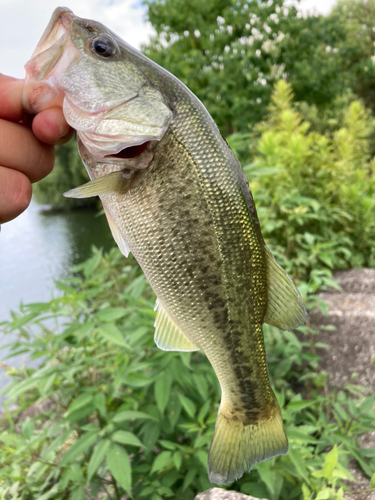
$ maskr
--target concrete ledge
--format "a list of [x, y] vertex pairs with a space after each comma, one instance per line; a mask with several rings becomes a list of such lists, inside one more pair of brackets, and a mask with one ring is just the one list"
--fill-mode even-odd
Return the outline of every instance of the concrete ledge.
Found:
[[194, 500], [266, 500], [264, 499], [257, 499], [251, 496], [247, 496], [247, 495], [232, 491], [225, 490], [220, 488], [214, 488], [198, 494]]

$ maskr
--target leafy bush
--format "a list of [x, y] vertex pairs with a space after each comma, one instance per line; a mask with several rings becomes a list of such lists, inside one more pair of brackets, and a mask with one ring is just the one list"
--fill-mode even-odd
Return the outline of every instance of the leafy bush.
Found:
[[[29, 353], [31, 359], [42, 361], [38, 368], [7, 369], [14, 381], [5, 389], [9, 404], [15, 401], [16, 407], [6, 413], [0, 427], [0, 498], [26, 500], [82, 500], [86, 498], [117, 499], [130, 497], [157, 500], [168, 498], [192, 500], [196, 493], [210, 487], [207, 477], [207, 454], [220, 399], [220, 391], [216, 377], [206, 358], [200, 353], [173, 353], [159, 351], [153, 343], [154, 296], [134, 261], [125, 261], [117, 249], [104, 256], [97, 249], [88, 261], [76, 267], [66, 281], [57, 283], [63, 295], [49, 302], [24, 305], [3, 328], [9, 338], [12, 354]], [[288, 455], [261, 463], [230, 488], [270, 500], [313, 499], [342, 499], [345, 488], [343, 481], [352, 479], [346, 468], [349, 457], [354, 457], [369, 477], [375, 472], [375, 449], [359, 449], [357, 436], [366, 430], [375, 430], [374, 395], [364, 398], [364, 391], [350, 383], [334, 390], [328, 389], [326, 373], [317, 373], [318, 358], [310, 347], [310, 330], [305, 326], [305, 339], [302, 343], [294, 333], [265, 327], [270, 372], [281, 407], [290, 445]]]
[[86, 207], [96, 207], [98, 203], [97, 198], [77, 199], [63, 197], [63, 193], [71, 189], [88, 182], [89, 178], [83, 165], [78, 152], [75, 138], [65, 145], [56, 147], [56, 157], [53, 171], [45, 178], [34, 185], [33, 191], [36, 201], [41, 204], [50, 204], [54, 209], [61, 210], [69, 210], [73, 208]]
[[375, 161], [370, 159], [368, 138], [373, 128], [373, 120], [359, 101], [352, 101], [342, 114], [342, 126], [330, 133], [311, 131], [309, 122], [305, 121], [292, 103], [293, 96], [290, 85], [281, 79], [276, 86], [268, 119], [258, 126], [259, 136], [253, 148], [252, 162], [244, 167], [255, 199], [264, 237], [280, 263], [298, 280], [310, 281], [310, 290], [314, 291], [326, 284], [326, 280], [334, 269], [340, 269], [375, 266]]

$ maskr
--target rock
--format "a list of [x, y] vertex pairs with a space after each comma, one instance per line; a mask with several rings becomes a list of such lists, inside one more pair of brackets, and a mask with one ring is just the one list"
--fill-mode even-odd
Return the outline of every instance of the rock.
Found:
[[194, 500], [263, 500], [261, 499], [257, 499], [251, 496], [232, 491], [225, 490], [220, 488], [214, 488], [198, 494]]
[[[375, 269], [354, 269], [346, 271], [339, 271], [335, 273], [335, 278], [339, 283], [343, 293], [356, 293], [375, 294]], [[334, 293], [342, 293], [336, 290], [335, 289]]]
[[[341, 291], [331, 290], [318, 295], [328, 304], [328, 316], [324, 316], [320, 313], [313, 314], [311, 319], [316, 326], [332, 325], [336, 326], [336, 331], [329, 331], [321, 330], [318, 340], [329, 345], [331, 349], [318, 352], [323, 357], [320, 365], [330, 376], [330, 384], [333, 388], [342, 386], [350, 380], [353, 374], [358, 374], [355, 378], [354, 383], [368, 387], [370, 391], [375, 392], [375, 269], [357, 269], [359, 270], [342, 271], [335, 273], [335, 278], [341, 287]], [[355, 478], [357, 482], [348, 484], [352, 492], [344, 494], [347, 500], [375, 500], [375, 492], [366, 492], [370, 487], [370, 481], [363, 473], [355, 461], [351, 459], [348, 469]], [[364, 434], [359, 438], [361, 446], [365, 448], [375, 448], [375, 432], [369, 432]]]
[[342, 292], [335, 291], [322, 293], [318, 295], [328, 304], [328, 317], [320, 314], [313, 315], [313, 322], [319, 326], [326, 325], [335, 325], [336, 331], [321, 331], [318, 342], [324, 342], [332, 348], [328, 351], [318, 352], [322, 357], [321, 367], [330, 374], [330, 386], [341, 386], [349, 381], [352, 375], [358, 373], [355, 383], [368, 387], [375, 391], [375, 375], [374, 364], [370, 359], [375, 356], [375, 344], [374, 340], [375, 324], [375, 269], [358, 270], [342, 271], [335, 274], [335, 277], [342, 288]]

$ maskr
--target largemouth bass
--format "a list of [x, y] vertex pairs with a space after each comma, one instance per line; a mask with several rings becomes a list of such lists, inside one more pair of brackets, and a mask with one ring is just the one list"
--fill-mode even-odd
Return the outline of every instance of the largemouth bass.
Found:
[[62, 105], [67, 122], [77, 130], [79, 152], [91, 179], [89, 183], [66, 193], [73, 198], [100, 195], [113, 236], [124, 255], [131, 251], [139, 263], [157, 296], [157, 315], [155, 325], [155, 342], [161, 349], [184, 351], [203, 350], [216, 373], [222, 390], [222, 397], [209, 454], [208, 471], [210, 481], [219, 484], [230, 483], [243, 475], [245, 462], [249, 471], [253, 464], [287, 452], [287, 442], [279, 406], [270, 385], [262, 329], [263, 322], [285, 329], [295, 328], [306, 322], [306, 311], [298, 291], [286, 273], [276, 262], [263, 240], [253, 199], [243, 170], [202, 103], [175, 77], [130, 46], [98, 22], [78, 18], [69, 9], [59, 8], [55, 12], [31, 59], [25, 66], [27, 74], [22, 102], [28, 112], [35, 113], [54, 105]]

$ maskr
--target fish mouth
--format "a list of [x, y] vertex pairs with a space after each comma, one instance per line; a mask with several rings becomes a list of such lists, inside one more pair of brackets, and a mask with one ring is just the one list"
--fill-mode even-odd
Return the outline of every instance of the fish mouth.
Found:
[[150, 145], [151, 141], [147, 141], [142, 144], [133, 146], [130, 146], [123, 149], [119, 152], [115, 154], [106, 155], [104, 158], [107, 159], [133, 159], [139, 157], [146, 149], [149, 145]]
[[122, 149], [117, 153], [111, 153], [99, 158], [95, 157], [89, 150], [89, 149], [78, 133], [77, 139], [79, 152], [82, 159], [86, 166], [90, 166], [94, 168], [98, 167], [106, 172], [118, 171], [126, 169], [130, 171], [140, 171], [149, 167], [154, 158], [155, 152], [161, 140], [150, 140], [137, 145], [130, 145]]
[[51, 19], [29, 61], [25, 64], [26, 75], [22, 99], [22, 104], [25, 111], [31, 114], [35, 114], [48, 107], [56, 105], [62, 106], [63, 97], [60, 91], [56, 86], [57, 75], [65, 70], [72, 62], [77, 54], [66, 49], [69, 45], [71, 24], [73, 19], [76, 17], [70, 9], [63, 7], [58, 7], [54, 12]]

